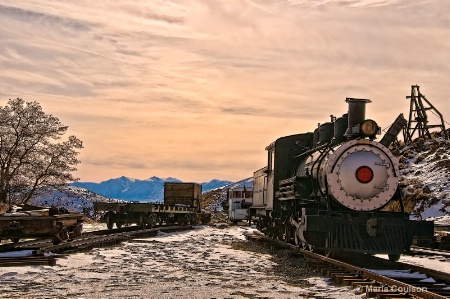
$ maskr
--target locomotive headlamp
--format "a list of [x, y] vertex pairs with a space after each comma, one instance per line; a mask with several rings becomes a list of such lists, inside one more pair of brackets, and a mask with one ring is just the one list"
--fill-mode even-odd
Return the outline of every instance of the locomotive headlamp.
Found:
[[378, 126], [376, 122], [372, 120], [368, 119], [370, 120], [365, 120], [361, 125], [361, 133], [363, 136], [368, 137], [375, 136], [378, 130]]
[[374, 175], [373, 171], [370, 167], [366, 166], [360, 166], [356, 171], [356, 177], [359, 182], [365, 184], [370, 182], [371, 181], [372, 181]]

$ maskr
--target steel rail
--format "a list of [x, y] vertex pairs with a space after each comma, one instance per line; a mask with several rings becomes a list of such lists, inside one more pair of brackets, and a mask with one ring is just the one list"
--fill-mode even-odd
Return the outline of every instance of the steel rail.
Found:
[[[388, 286], [389, 289], [393, 288], [399, 290], [406, 290], [406, 292], [399, 292], [408, 294], [419, 298], [428, 299], [448, 299], [449, 297], [434, 293], [419, 287], [376, 273], [370, 270], [346, 263], [345, 262], [330, 258], [317, 253], [302, 249], [294, 245], [279, 240], [275, 240], [266, 236], [247, 236], [250, 238], [254, 237], [257, 239], [264, 239], [277, 244], [277, 245], [289, 248], [293, 251], [304, 255], [313, 259], [340, 269], [361, 277], [361, 280], [365, 279], [377, 282], [382, 286]], [[395, 264], [430, 276], [450, 282], [450, 274], [426, 268], [403, 263], [397, 263]]]

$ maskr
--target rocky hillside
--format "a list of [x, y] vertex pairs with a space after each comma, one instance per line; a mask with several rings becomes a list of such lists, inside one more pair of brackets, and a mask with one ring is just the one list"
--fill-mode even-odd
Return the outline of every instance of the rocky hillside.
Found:
[[59, 187], [58, 189], [52, 188], [41, 188], [30, 201], [30, 204], [38, 206], [49, 207], [54, 207], [60, 209], [65, 209], [71, 211], [82, 212], [89, 216], [93, 214], [93, 203], [98, 201], [103, 202], [116, 202], [117, 200], [105, 197], [86, 189], [73, 186], [68, 186], [64, 187]]
[[401, 142], [400, 144], [392, 148], [392, 152], [400, 159], [401, 183], [405, 186], [404, 191], [405, 207], [408, 212], [412, 212], [423, 217], [437, 216], [446, 214], [450, 214], [450, 140], [444, 138], [443, 134], [439, 133], [433, 133], [431, 139], [418, 138], [407, 144]]

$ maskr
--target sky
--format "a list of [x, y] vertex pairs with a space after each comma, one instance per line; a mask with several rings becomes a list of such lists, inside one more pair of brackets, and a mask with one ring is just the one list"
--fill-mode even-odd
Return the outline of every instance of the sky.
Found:
[[11, 97], [39, 102], [46, 113], [52, 114], [69, 127], [68, 135], [74, 135], [83, 141], [84, 148], [79, 155], [81, 162], [75, 175], [83, 182], [99, 182], [124, 175], [131, 178], [174, 177], [184, 181], [204, 182], [214, 179], [237, 181], [251, 176], [267, 162], [265, 147], [281, 136], [313, 131], [318, 124], [330, 121], [330, 115], [340, 116], [347, 112], [346, 97], [367, 98], [373, 101], [366, 107], [366, 116], [376, 121], [385, 130], [401, 112], [408, 116], [411, 85], [419, 85], [422, 93], [448, 120], [450, 103], [447, 98], [450, 93], [450, 2], [440, 0], [263, 0], [220, 0], [88, 1], [84, 0], [64, 1], [16, 1], [0, 0], [0, 105], [4, 106]]

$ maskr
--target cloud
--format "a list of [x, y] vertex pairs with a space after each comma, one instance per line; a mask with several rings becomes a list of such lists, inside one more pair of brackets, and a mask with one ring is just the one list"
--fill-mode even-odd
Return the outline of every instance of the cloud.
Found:
[[13, 21], [16, 23], [20, 23], [25, 22], [30, 26], [35, 26], [44, 27], [53, 30], [58, 30], [60, 34], [72, 36], [83, 34], [89, 31], [90, 26], [85, 22], [81, 22], [77, 20], [41, 12], [38, 12], [17, 7], [4, 6], [0, 4], [0, 16], [10, 22]]

